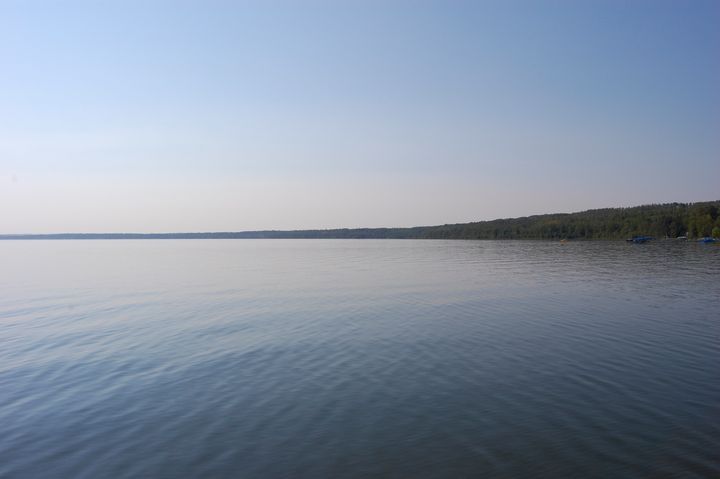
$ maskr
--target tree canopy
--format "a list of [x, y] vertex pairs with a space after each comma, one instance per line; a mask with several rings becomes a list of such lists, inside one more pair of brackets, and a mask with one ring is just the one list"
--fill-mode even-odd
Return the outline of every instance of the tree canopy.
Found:
[[113, 234], [0, 235], [0, 239], [185, 239], [318, 238], [384, 238], [407, 239], [602, 239], [613, 240], [629, 238], [636, 235], [645, 235], [659, 238], [685, 236], [692, 238], [711, 236], [720, 236], [720, 200], [708, 202], [655, 204], [624, 208], [612, 208], [589, 210], [575, 213], [538, 215], [534, 216], [467, 223], [405, 228], [371, 228], [281, 231], [274, 230], [260, 231], [188, 233], [144, 234], [123, 233]]

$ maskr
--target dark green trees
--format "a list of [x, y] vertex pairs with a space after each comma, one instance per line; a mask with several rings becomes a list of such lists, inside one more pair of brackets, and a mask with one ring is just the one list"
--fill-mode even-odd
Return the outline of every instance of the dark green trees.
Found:
[[640, 206], [636, 207], [591, 210], [568, 214], [554, 214], [453, 225], [447, 225], [422, 228], [419, 232], [421, 238], [497, 239], [623, 239], [638, 235], [647, 235], [659, 238], [674, 238], [688, 234], [692, 237], [711, 236], [715, 227], [720, 228], [720, 201], [689, 204], [676, 203]]

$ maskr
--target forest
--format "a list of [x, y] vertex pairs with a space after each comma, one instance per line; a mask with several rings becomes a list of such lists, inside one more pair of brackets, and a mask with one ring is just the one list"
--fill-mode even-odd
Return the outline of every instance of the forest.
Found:
[[139, 234], [135, 233], [93, 234], [72, 233], [41, 235], [0, 235], [0, 239], [241, 239], [264, 238], [313, 238], [317, 239], [368, 238], [411, 239], [540, 239], [621, 240], [637, 235], [651, 236], [658, 239], [685, 236], [691, 239], [711, 236], [720, 237], [720, 200], [707, 202], [654, 204], [633, 207], [596, 209], [573, 213], [561, 213], [466, 223], [404, 228], [367, 228], [314, 230], [221, 232]]
[[426, 228], [419, 237], [434, 238], [517, 239], [603, 239], [612, 240], [625, 239], [637, 235], [645, 235], [657, 238], [675, 238], [681, 236], [696, 238], [711, 236], [720, 237], [720, 201], [686, 204], [680, 203], [658, 204], [624, 208], [614, 208], [598, 209], [566, 214], [552, 214], [460, 224], [438, 226]]

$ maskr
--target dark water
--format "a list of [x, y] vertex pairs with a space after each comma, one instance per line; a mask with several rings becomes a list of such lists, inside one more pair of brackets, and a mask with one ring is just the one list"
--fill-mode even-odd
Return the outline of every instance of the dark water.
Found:
[[135, 241], [1, 241], [0, 245], [0, 477], [22, 478], [258, 477], [720, 477], [720, 246], [667, 243], [648, 244], [365, 240], [139, 240]]

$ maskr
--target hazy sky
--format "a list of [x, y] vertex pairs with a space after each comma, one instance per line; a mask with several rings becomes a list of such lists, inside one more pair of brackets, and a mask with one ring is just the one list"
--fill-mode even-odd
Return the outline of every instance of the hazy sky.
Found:
[[658, 202], [720, 199], [720, 1], [706, 1], [406, 1], [249, 2], [183, 1], [44, 2], [0, 0], [0, 233], [218, 231], [331, 227], [424, 225]]

